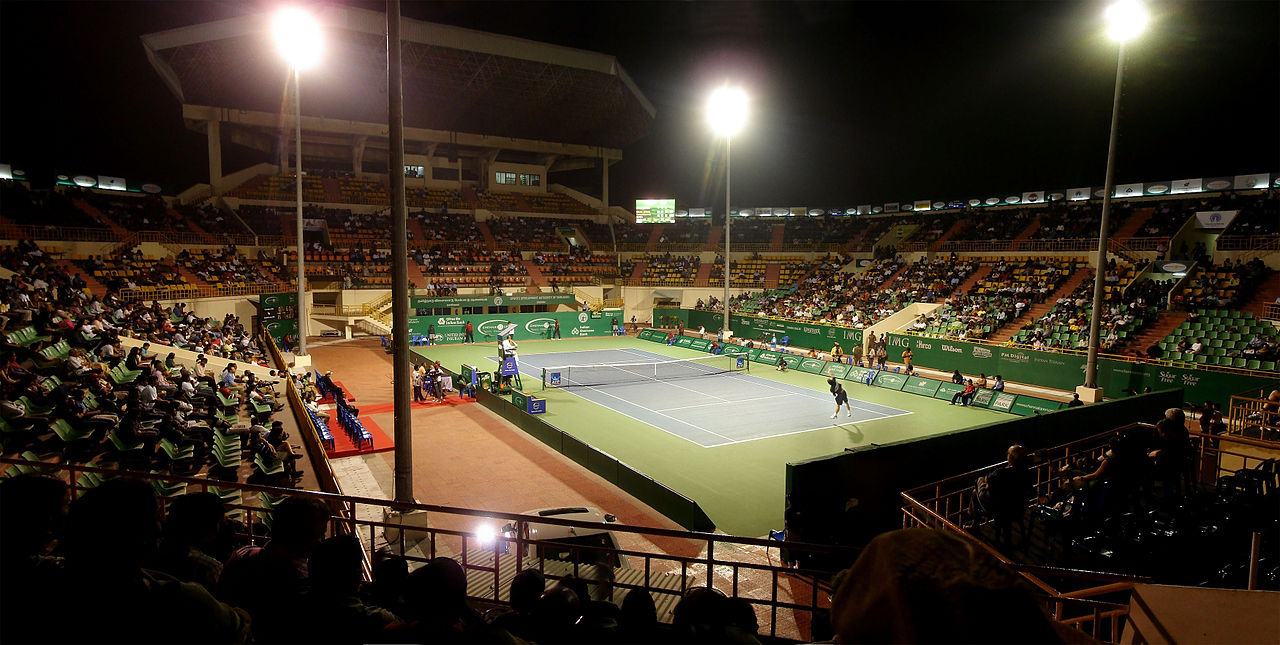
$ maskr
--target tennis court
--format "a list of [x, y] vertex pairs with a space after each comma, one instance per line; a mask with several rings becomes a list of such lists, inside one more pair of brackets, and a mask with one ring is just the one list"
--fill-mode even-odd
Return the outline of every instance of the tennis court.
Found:
[[[560, 375], [562, 390], [705, 448], [711, 448], [912, 414], [905, 410], [851, 398], [852, 417], [842, 410], [838, 419], [831, 418], [835, 403], [830, 393], [755, 376], [737, 366], [735, 357], [721, 356], [692, 361], [672, 361], [672, 357], [633, 348], [621, 348], [521, 355], [519, 363], [525, 390], [534, 390], [542, 380], [544, 371]], [[774, 370], [772, 366], [751, 363], [746, 370]]]

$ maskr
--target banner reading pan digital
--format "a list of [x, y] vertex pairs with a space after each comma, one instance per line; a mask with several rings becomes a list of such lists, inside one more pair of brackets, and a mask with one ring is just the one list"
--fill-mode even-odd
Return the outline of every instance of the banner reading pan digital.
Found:
[[507, 296], [465, 296], [443, 297], [416, 297], [410, 299], [410, 307], [414, 309], [479, 307], [557, 305], [563, 304], [574, 306], [578, 304], [573, 294], [520, 294]]

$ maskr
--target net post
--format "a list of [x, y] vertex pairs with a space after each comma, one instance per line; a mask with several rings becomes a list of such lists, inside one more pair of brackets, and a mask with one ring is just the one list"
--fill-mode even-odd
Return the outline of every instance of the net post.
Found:
[[547, 374], [547, 370], [545, 367], [541, 369], [541, 391], [545, 391], [546, 387]]

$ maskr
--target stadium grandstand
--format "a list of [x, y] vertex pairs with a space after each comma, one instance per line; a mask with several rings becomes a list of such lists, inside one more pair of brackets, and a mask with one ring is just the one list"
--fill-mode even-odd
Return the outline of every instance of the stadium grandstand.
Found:
[[[722, 212], [646, 224], [609, 198], [609, 168], [653, 127], [655, 109], [613, 56], [404, 19], [405, 168], [391, 168], [386, 119], [384, 14], [332, 5], [319, 11], [352, 84], [311, 83], [301, 107], [302, 159], [292, 158], [294, 129], [259, 14], [144, 35], [146, 57], [177, 101], [188, 129], [205, 135], [209, 181], [170, 192], [93, 174], [38, 187], [11, 163], [0, 164], [0, 308], [4, 345], [0, 368], [0, 528], [4, 533], [0, 628], [6, 642], [188, 641], [265, 642], [802, 642], [891, 639], [878, 612], [947, 623], [965, 606], [945, 589], [924, 615], [877, 603], [918, 583], [901, 565], [974, 574], [967, 592], [993, 627], [950, 633], [956, 640], [1139, 643], [1173, 607], [1235, 605], [1267, 619], [1280, 585], [1280, 369], [1280, 173], [1195, 178], [1177, 195], [1159, 178], [1112, 202], [1107, 253], [1098, 254], [1101, 187], [1011, 193], [1006, 198], [902, 201], [842, 208], [734, 209], [728, 241]], [[391, 362], [397, 338], [410, 345], [412, 437], [396, 436]], [[393, 252], [392, 172], [405, 178], [408, 254]], [[396, 501], [396, 454], [414, 463], [413, 502]], [[228, 143], [254, 150], [264, 161], [228, 171], [221, 159]], [[557, 175], [598, 172], [599, 195], [558, 183]], [[408, 329], [392, 329], [393, 295], [409, 290]], [[121, 621], [123, 606], [151, 608], [154, 619]], [[407, 265], [408, 285], [393, 284], [399, 262]], [[304, 234], [296, 235], [299, 177]], [[1100, 388], [1081, 387], [1092, 365]], [[1099, 355], [1087, 351], [1096, 324]]]

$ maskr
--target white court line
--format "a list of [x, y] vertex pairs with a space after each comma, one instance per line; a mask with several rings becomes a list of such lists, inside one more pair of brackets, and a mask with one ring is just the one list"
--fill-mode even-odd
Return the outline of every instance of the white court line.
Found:
[[[592, 386], [573, 386], [579, 388], [589, 390], [614, 398], [634, 406], [670, 419], [682, 425], [694, 428], [726, 440], [724, 443], [718, 443], [711, 445], [707, 445], [690, 438], [655, 425], [649, 420], [642, 419], [627, 413], [617, 408], [599, 403], [577, 393], [570, 389], [560, 389], [595, 405], [600, 405], [612, 411], [659, 430], [672, 436], [679, 438], [703, 448], [711, 448], [735, 443], [735, 441], [718, 433], [708, 430], [697, 425], [670, 416], [600, 390]], [[492, 357], [485, 357], [495, 361]]]
[[739, 403], [749, 403], [764, 400], [778, 398], [788, 398], [790, 395], [775, 395], [764, 397], [756, 397], [744, 399], [732, 400], [725, 400], [721, 402], [705, 403], [701, 404], [675, 407], [669, 408], [656, 409], [654, 410], [666, 411], [679, 410], [692, 408], [722, 405], [726, 403], [734, 404]]
[[[826, 400], [825, 396], [817, 394], [815, 390], [789, 384], [782, 384], [790, 386], [791, 389], [784, 388], [771, 385], [771, 381], [762, 377], [757, 377], [750, 383], [754, 383], [766, 388], [784, 392], [789, 392], [795, 395], [803, 396], [817, 400]], [[888, 414], [882, 411], [853, 404], [851, 399], [849, 406], [862, 410], [881, 415], [885, 418], [889, 418], [913, 413], [888, 406], [882, 406], [882, 407], [899, 410], [901, 414]], [[658, 356], [663, 356], [642, 350], [635, 350], [631, 348], [623, 348], [618, 351], [630, 352], [633, 353], [639, 352], [647, 357]], [[753, 376], [748, 372], [733, 372], [728, 376]]]

